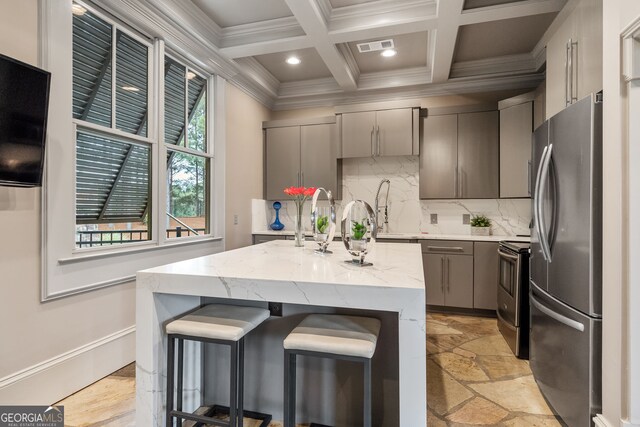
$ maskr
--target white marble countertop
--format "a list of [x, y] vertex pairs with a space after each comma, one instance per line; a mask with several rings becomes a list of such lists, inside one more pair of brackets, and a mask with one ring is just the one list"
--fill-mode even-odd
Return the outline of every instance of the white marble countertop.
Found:
[[331, 245], [332, 254], [323, 256], [314, 252], [316, 245], [309, 243], [303, 248], [296, 248], [292, 241], [273, 241], [265, 244], [249, 246], [239, 249], [178, 262], [138, 272], [138, 278], [150, 275], [192, 276], [255, 281], [263, 280], [336, 285], [403, 288], [424, 290], [424, 282], [421, 253], [419, 245], [384, 243], [377, 243], [365, 260], [374, 264], [369, 267], [360, 267], [344, 261], [352, 258], [342, 245]]
[[[378, 239], [408, 239], [427, 240], [452, 240], [475, 241], [485, 241], [496, 242], [505, 240], [521, 242], [530, 242], [530, 236], [495, 235], [487, 236], [482, 236], [459, 234], [440, 234], [418, 233], [378, 233]], [[260, 231], [254, 231], [252, 235], [274, 235], [293, 236], [294, 232], [290, 230], [277, 231], [271, 230], [262, 230]], [[305, 236], [311, 236], [311, 232], [305, 232]], [[339, 237], [339, 233], [336, 233], [336, 237]]]
[[[136, 284], [136, 426], [164, 426], [164, 408], [167, 346], [163, 326], [167, 322], [200, 305], [202, 297], [223, 298], [231, 301], [266, 302], [389, 312], [397, 314], [398, 350], [399, 427], [425, 426], [426, 422], [426, 344], [425, 290], [421, 248], [419, 244], [389, 243], [377, 243], [365, 260], [374, 263], [370, 267], [361, 267], [347, 262], [351, 257], [342, 245], [332, 245], [333, 254], [321, 255], [314, 253], [315, 245], [309, 244], [297, 249], [292, 241], [278, 240], [174, 263], [138, 272]], [[185, 374], [185, 407], [198, 407], [201, 403], [202, 378], [199, 362], [199, 353], [195, 351], [186, 356], [193, 359], [193, 371]], [[282, 414], [274, 410], [273, 416], [279, 419]]]

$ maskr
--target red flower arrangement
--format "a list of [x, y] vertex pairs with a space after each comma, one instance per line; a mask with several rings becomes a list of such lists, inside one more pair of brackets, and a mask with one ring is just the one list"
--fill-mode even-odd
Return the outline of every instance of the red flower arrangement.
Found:
[[295, 246], [301, 247], [304, 246], [304, 234], [302, 226], [303, 207], [306, 200], [314, 195], [316, 188], [314, 187], [296, 187], [292, 186], [284, 189], [284, 193], [289, 196], [293, 196], [295, 201], [297, 210], [295, 236]]
[[309, 197], [312, 197], [316, 190], [316, 187], [297, 187], [291, 186], [293, 187], [288, 187], [284, 189], [284, 193], [290, 196], [294, 196], [297, 198], [303, 197], [303, 200]]

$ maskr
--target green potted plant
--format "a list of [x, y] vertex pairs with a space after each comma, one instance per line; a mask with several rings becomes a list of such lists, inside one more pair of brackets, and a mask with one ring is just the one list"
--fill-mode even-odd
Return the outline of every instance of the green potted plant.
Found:
[[365, 218], [361, 221], [352, 221], [351, 232], [351, 249], [355, 251], [364, 251], [366, 247], [367, 239], [366, 241], [367, 225], [368, 220]]
[[487, 216], [483, 215], [475, 215], [470, 219], [471, 231], [471, 235], [476, 235], [487, 236], [491, 235], [491, 220]]

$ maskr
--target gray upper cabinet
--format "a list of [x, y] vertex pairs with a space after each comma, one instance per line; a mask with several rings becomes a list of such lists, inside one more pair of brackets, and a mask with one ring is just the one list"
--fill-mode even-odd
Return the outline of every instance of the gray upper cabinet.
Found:
[[336, 144], [331, 142], [336, 140], [334, 134], [336, 127], [334, 124], [318, 124], [314, 125], [301, 126], [301, 183], [305, 186], [322, 187], [333, 192], [334, 196], [337, 194], [337, 173]]
[[283, 193], [284, 188], [291, 186], [305, 186], [322, 187], [333, 192], [336, 198], [340, 198], [338, 183], [337, 138], [337, 130], [335, 122], [294, 126], [273, 127], [265, 129], [265, 200], [285, 200], [290, 198]]
[[474, 242], [474, 268], [473, 307], [476, 309], [482, 309], [497, 310], [497, 287], [499, 271], [499, 266], [498, 243], [494, 242]]
[[374, 150], [374, 141], [376, 121], [376, 111], [368, 111], [366, 112], [346, 113], [342, 115], [342, 158], [372, 157]]
[[430, 199], [464, 198], [471, 199], [499, 198], [499, 142], [498, 125], [499, 119], [497, 111], [428, 116], [422, 123], [422, 135], [420, 143], [420, 173], [419, 177], [420, 199]]
[[523, 198], [530, 197], [531, 151], [531, 141], [533, 129], [533, 102], [527, 102], [501, 109], [500, 114], [500, 198]]
[[415, 113], [413, 108], [401, 108], [385, 110], [343, 113], [341, 118], [342, 158], [348, 158], [407, 155], [417, 154], [417, 136], [414, 131], [414, 122], [417, 122], [417, 108]]
[[265, 188], [265, 198], [268, 200], [275, 200], [290, 199], [283, 192], [284, 188], [299, 184], [300, 174], [300, 127], [297, 126], [266, 129], [265, 152], [265, 167], [266, 171]]
[[381, 110], [376, 112], [377, 125], [376, 126], [378, 156], [390, 156], [413, 155], [413, 118], [412, 109], [406, 108], [404, 109]]
[[497, 111], [458, 114], [458, 182], [460, 198], [475, 199], [494, 199], [499, 197], [499, 134], [498, 130], [499, 116]]
[[442, 199], [455, 198], [457, 194], [457, 179], [456, 175], [457, 169], [457, 115], [452, 115], [433, 116], [422, 119], [422, 132], [423, 136], [421, 140], [419, 172], [419, 191], [421, 199]]

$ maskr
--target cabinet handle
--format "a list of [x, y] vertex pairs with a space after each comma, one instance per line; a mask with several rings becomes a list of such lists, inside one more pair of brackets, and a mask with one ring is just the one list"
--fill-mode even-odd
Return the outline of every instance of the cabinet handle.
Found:
[[569, 91], [570, 69], [570, 60], [571, 40], [570, 38], [566, 45], [565, 58], [565, 106], [568, 106], [570, 103], [569, 94], [568, 96]]
[[528, 195], [531, 196], [532, 192], [531, 178], [532, 166], [532, 161], [530, 160], [528, 161], [527, 162], [527, 179]]
[[301, 172], [301, 182], [300, 186], [304, 186], [304, 172]]
[[454, 198], [457, 198], [458, 194], [458, 166], [456, 166], [454, 170]]
[[[578, 100], [577, 75], [577, 50], [578, 42], [570, 40], [570, 51], [571, 77], [571, 81], [570, 102], [573, 103]], [[576, 60], [574, 63], [574, 47], [576, 54]], [[574, 87], [575, 89], [575, 97], [574, 94]]]
[[450, 290], [450, 282], [449, 277], [450, 271], [449, 273], [450, 260], [447, 256], [446, 259], [446, 278], [447, 292], [451, 291]]
[[377, 155], [379, 156], [381, 155], [380, 144], [380, 137], [379, 126], [376, 126], [376, 135], [377, 151]]
[[374, 126], [373, 124], [370, 137], [371, 143], [371, 149], [372, 157], [375, 157], [374, 137], [375, 128], [375, 124]]
[[459, 247], [439, 246], [427, 246], [428, 250], [433, 251], [437, 251], [458, 252], [464, 252], [464, 248], [463, 247]]
[[442, 255], [441, 260], [441, 290], [444, 294], [444, 273], [445, 267], [444, 262], [444, 258]]
[[464, 196], [463, 190], [464, 190], [463, 184], [463, 180], [464, 174], [461, 167], [458, 171], [459, 176], [458, 180], [459, 186], [459, 192], [458, 196], [459, 198], [463, 198]]

